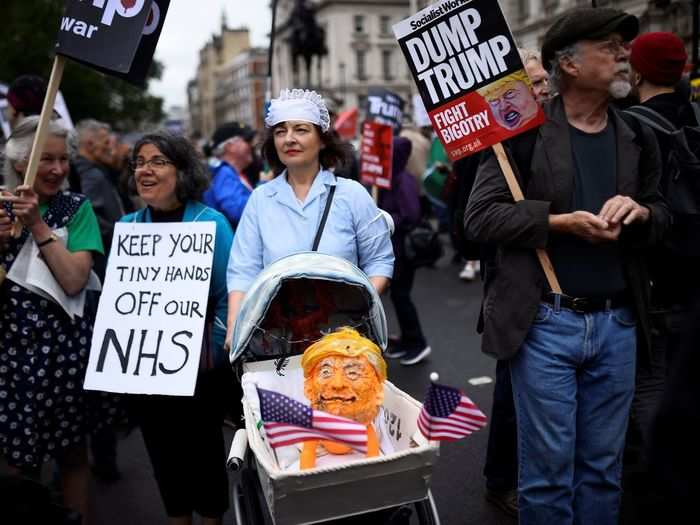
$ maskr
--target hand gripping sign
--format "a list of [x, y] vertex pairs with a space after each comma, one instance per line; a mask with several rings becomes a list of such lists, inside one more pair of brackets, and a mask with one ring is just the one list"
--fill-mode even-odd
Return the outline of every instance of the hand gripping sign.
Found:
[[[544, 123], [544, 113], [532, 94], [530, 81], [525, 71], [511, 33], [498, 2], [491, 0], [443, 0], [431, 5], [393, 26], [394, 33], [405, 56], [433, 127], [452, 161], [462, 158], [491, 146], [494, 150], [514, 199], [523, 200], [523, 194], [514, 176], [501, 142]], [[538, 249], [537, 253], [553, 292], [562, 293], [546, 252]]]

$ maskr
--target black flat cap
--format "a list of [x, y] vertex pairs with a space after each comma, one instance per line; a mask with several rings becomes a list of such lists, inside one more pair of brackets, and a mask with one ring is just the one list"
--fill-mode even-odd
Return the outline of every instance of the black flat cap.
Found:
[[639, 22], [636, 16], [611, 8], [594, 8], [585, 7], [572, 9], [559, 16], [545, 34], [542, 45], [542, 65], [549, 71], [556, 52], [581, 40], [594, 40], [603, 38], [614, 32], [620, 33], [625, 41], [630, 41], [637, 36], [639, 29]]
[[223, 124], [214, 131], [211, 142], [211, 148], [216, 149], [219, 145], [228, 140], [235, 137], [242, 137], [244, 140], [249, 141], [255, 137], [256, 133], [253, 129], [246, 125], [236, 121]]

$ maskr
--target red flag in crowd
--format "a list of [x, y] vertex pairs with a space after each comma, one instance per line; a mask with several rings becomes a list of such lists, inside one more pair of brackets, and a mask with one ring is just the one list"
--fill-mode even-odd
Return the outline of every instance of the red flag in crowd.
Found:
[[357, 135], [358, 107], [353, 107], [339, 114], [336, 120], [334, 128], [341, 138], [345, 140], [351, 140]]
[[367, 453], [367, 429], [365, 425], [343, 417], [333, 415], [322, 411], [316, 410], [285, 395], [264, 389], [258, 388], [262, 421], [269, 444], [274, 448], [285, 446], [305, 441], [321, 439], [343, 443], [362, 453]]
[[469, 435], [473, 432], [478, 430], [486, 425], [486, 417], [466, 395], [458, 389], [431, 382], [421, 411], [418, 420], [418, 427], [422, 434], [429, 440], [444, 440], [453, 441]]

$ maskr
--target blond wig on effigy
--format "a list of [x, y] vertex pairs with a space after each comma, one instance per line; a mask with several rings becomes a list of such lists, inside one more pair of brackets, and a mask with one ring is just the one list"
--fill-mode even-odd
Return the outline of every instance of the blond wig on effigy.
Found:
[[318, 362], [327, 357], [334, 356], [354, 357], [365, 356], [373, 367], [381, 381], [387, 380], [387, 366], [382, 356], [381, 350], [375, 343], [359, 334], [354, 328], [343, 327], [330, 334], [326, 335], [318, 341], [307, 348], [303, 355], [301, 362], [305, 378], [309, 377]]
[[531, 84], [529, 77], [524, 69], [521, 69], [483, 87], [477, 90], [478, 93], [488, 101], [495, 99], [502, 94], [504, 87], [515, 81], [520, 81], [530, 88]]

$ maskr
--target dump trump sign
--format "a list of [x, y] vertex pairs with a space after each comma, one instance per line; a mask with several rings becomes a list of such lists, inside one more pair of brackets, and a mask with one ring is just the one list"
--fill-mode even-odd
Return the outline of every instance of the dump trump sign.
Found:
[[405, 56], [434, 129], [453, 161], [505, 140], [544, 123], [544, 114], [532, 94], [530, 81], [525, 71], [509, 28], [498, 3], [492, 0], [445, 0], [429, 6], [394, 26], [394, 33]]

